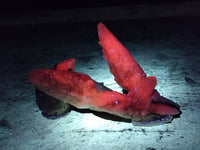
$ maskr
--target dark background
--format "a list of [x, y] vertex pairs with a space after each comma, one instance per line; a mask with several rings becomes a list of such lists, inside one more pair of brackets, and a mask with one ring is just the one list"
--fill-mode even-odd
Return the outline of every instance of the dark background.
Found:
[[[0, 12], [10, 12], [29, 11], [48, 10], [68, 9], [83, 8], [93, 8], [97, 7], [114, 6], [132, 5], [135, 4], [147, 4], [151, 5], [152, 4], [163, 4], [176, 3], [180, 3], [188, 0], [125, 0], [121, 1], [111, 0], [76, 0], [64, 1], [56, 0], [53, 1], [45, 0], [5, 0], [0, 2]], [[198, 1], [196, 0], [189, 0], [192, 1]]]

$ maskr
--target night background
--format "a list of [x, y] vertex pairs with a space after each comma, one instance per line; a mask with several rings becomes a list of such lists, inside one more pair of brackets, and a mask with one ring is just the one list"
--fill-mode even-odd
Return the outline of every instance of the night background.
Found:
[[[135, 5], [142, 4], [149, 5], [168, 4], [172, 4], [188, 2], [188, 0], [161, 0], [163, 1], [157, 0], [150, 0], [152, 1], [146, 0], [123, 0], [123, 2], [114, 0], [98, 0], [94, 1], [90, 0], [79, 1], [81, 0], [65, 1], [61, 0], [55, 1], [48, 0], [50, 1], [44, 0], [20, 0], [16, 1], [14, 0], [10, 0], [8, 1], [2, 1], [0, 7], [2, 12], [26, 11], [51, 10], [49, 11], [63, 9], [68, 9], [87, 8], [95, 8], [99, 7], [116, 6], [122, 6]], [[192, 2], [195, 1], [199, 1], [197, 0], [192, 0]]]
[[[23, 0], [13, 1], [8, 1], [0, 2], [0, 71], [1, 75], [0, 82], [0, 150], [38, 150], [57, 149], [62, 150], [66, 149], [70, 150], [81, 149], [94, 149], [105, 150], [109, 149], [118, 150], [134, 149], [145, 150], [160, 150], [185, 149], [198, 150], [200, 146], [199, 140], [200, 136], [200, 123], [199, 119], [200, 97], [200, 28], [200, 2], [196, 0], [165, 0], [161, 1], [157, 0], [132, 1], [126, 0], [122, 2], [112, 0], [90, 1], [92, 0], [79, 1], [75, 0], [70, 2], [56, 1]], [[93, 79], [118, 92], [122, 92], [122, 90], [115, 81], [104, 58], [98, 43], [97, 26], [99, 22], [103, 22], [108, 28], [126, 47], [143, 69], [148, 76], [156, 76], [157, 80], [157, 84], [156, 88], [162, 96], [166, 97], [179, 104], [182, 114], [170, 123], [151, 127], [134, 126], [129, 122], [113, 118], [104, 113], [96, 113], [93, 111], [73, 108], [69, 114], [53, 119], [47, 118], [43, 116], [35, 101], [35, 87], [29, 82], [28, 74], [31, 70], [41, 68], [49, 68], [69, 58], [76, 58], [76, 66], [75, 71], [87, 74]]]

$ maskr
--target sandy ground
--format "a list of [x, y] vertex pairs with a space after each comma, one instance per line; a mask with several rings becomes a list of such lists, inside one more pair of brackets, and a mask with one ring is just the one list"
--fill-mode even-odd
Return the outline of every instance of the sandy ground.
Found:
[[130, 123], [122, 121], [116, 121], [111, 118], [106, 118], [103, 114], [97, 115], [91, 111], [72, 110], [67, 116], [56, 119], [48, 119], [43, 117], [35, 102], [34, 87], [28, 82], [28, 72], [33, 69], [40, 68], [47, 68], [68, 58], [74, 57], [77, 61], [76, 67], [76, 71], [86, 73], [94, 79], [117, 91], [121, 92], [121, 88], [115, 83], [107, 65], [102, 55], [98, 40], [96, 28], [99, 21], [72, 23], [65, 23], [33, 25], [5, 26], [0, 28], [0, 47], [1, 53], [0, 58], [1, 64], [0, 93], [1, 97], [0, 102], [0, 144], [1, 150], [49, 150], [56, 149], [63, 150], [94, 149], [105, 150], [109, 149], [118, 150], [134, 149], [149, 150], [169, 150], [173, 149], [196, 150], [200, 148], [199, 138], [200, 138], [199, 112], [200, 102], [200, 66], [199, 62], [200, 56], [200, 42], [199, 17], [191, 17], [186, 17], [146, 19], [103, 21], [108, 27], [122, 42], [128, 49], [148, 75], [153, 75], [157, 77], [158, 81], [157, 90], [164, 96], [171, 99], [180, 105], [182, 113], [180, 117], [173, 120], [172, 123], [153, 127], [138, 127], [134, 126]]

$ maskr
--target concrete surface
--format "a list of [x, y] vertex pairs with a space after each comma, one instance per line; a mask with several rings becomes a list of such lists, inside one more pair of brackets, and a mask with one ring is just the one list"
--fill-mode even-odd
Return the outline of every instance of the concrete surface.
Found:
[[53, 65], [71, 57], [76, 58], [76, 71], [89, 74], [92, 78], [98, 81], [104, 82], [106, 86], [118, 91], [122, 91], [115, 82], [103, 57], [98, 42], [96, 27], [99, 21], [72, 23], [46, 24], [36, 25], [2, 26], [0, 29], [0, 48], [1, 52], [0, 59], [1, 64], [0, 93], [1, 97], [0, 102], [0, 150], [50, 150], [54, 149], [63, 150], [93, 149], [104, 150], [110, 149], [115, 150], [139, 149], [140, 150], [170, 150], [174, 149], [193, 150], [198, 150], [200, 147], [199, 139], [200, 137], [199, 112], [200, 102], [200, 66], [199, 62], [200, 56], [200, 42], [199, 17], [185, 17], [146, 19], [124, 20], [105, 21], [104, 23], [120, 40], [129, 50], [147, 74], [156, 76], [158, 80], [157, 90], [164, 96], [171, 99], [180, 105], [182, 113], [180, 117], [173, 120], [172, 123], [153, 127], [137, 127], [128, 122], [118, 121], [104, 117], [104, 115], [97, 115], [91, 111], [72, 110], [67, 116], [51, 120], [43, 117], [35, 102], [34, 88], [28, 81], [28, 72], [33, 69], [40, 68], [49, 68]]

